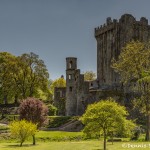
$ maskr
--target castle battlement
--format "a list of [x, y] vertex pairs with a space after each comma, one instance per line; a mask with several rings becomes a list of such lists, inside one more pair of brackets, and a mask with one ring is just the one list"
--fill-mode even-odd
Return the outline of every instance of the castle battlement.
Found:
[[121, 51], [122, 47], [124, 47], [126, 43], [127, 43], [132, 40], [147, 41], [150, 39], [150, 25], [148, 25], [148, 21], [145, 17], [141, 17], [139, 21], [137, 21], [135, 17], [134, 17], [130, 14], [124, 14], [118, 20], [114, 19], [112, 20], [109, 16], [106, 20], [106, 23], [102, 25], [99, 27], [95, 28], [95, 37], [97, 41], [97, 77], [100, 85], [110, 85], [110, 86], [114, 84], [119, 83], [119, 76], [115, 73], [111, 67], [111, 62], [112, 58], [113, 58], [117, 59]]
[[[66, 100], [65, 107], [67, 116], [82, 115], [86, 109], [87, 105], [108, 97], [118, 97], [122, 96], [123, 92], [125, 93], [123, 85], [120, 82], [120, 78], [119, 74], [115, 72], [111, 66], [112, 58], [117, 60], [123, 48], [126, 44], [132, 40], [137, 40], [143, 42], [150, 41], [150, 25], [148, 25], [148, 21], [145, 17], [141, 17], [139, 21], [134, 17], [130, 14], [124, 14], [118, 19], [112, 19], [108, 17], [103, 25], [97, 27], [94, 32], [97, 43], [97, 80], [88, 82], [84, 80], [84, 75], [80, 73], [80, 69], [77, 69], [77, 58], [73, 57], [66, 57], [66, 89], [62, 88], [56, 88], [55, 95], [55, 104], [57, 105], [60, 99], [65, 93]], [[63, 112], [59, 112], [62, 114]]]
[[106, 21], [107, 22], [102, 25], [95, 28], [95, 37], [96, 37], [107, 32], [116, 28], [122, 28], [122, 26], [123, 24], [129, 26], [129, 25], [138, 26], [146, 27], [147, 26], [149, 27], [148, 23], [148, 19], [144, 18], [146, 17], [141, 17], [139, 21], [136, 21], [136, 18], [134, 17], [130, 14], [124, 14], [124, 16], [123, 14], [119, 20], [115, 19], [114, 18], [112, 22], [112, 20], [109, 16], [106, 20]]
[[107, 22], [102, 25], [96, 28], [95, 29], [95, 37], [106, 32], [107, 31], [111, 30], [117, 26], [118, 25], [118, 21], [115, 19], [113, 19], [113, 22], [109, 16], [106, 20], [106, 21]]

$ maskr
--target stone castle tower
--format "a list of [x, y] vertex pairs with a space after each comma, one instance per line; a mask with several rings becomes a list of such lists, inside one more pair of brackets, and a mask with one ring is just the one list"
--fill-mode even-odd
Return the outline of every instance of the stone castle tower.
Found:
[[[77, 67], [77, 58], [71, 57], [66, 58], [66, 98], [65, 96], [66, 102], [65, 107], [67, 116], [79, 115], [83, 114], [88, 104], [93, 103], [102, 99], [109, 97], [120, 97], [120, 95], [125, 96], [118, 99], [127, 99], [128, 91], [125, 91], [123, 87], [121, 86], [120, 81], [119, 75], [111, 68], [111, 62], [112, 58], [117, 59], [121, 51], [122, 47], [124, 47], [128, 42], [132, 40], [147, 41], [150, 39], [150, 26], [147, 19], [143, 17], [138, 22], [131, 14], [123, 14], [119, 20], [114, 19], [113, 22], [110, 17], [106, 19], [106, 23], [99, 27], [95, 28], [95, 37], [97, 41], [97, 80], [88, 82], [89, 81], [84, 81], [84, 75], [80, 74], [80, 70]], [[62, 92], [65, 90], [61, 88]]]
[[77, 58], [72, 57], [68, 57], [67, 59], [66, 57], [66, 115], [68, 116], [79, 115], [83, 114], [84, 110], [85, 110], [84, 101], [85, 98], [89, 91], [89, 83], [85, 81], [84, 80], [84, 75], [82, 74], [80, 74], [80, 70], [78, 69], [77, 68]]
[[97, 81], [98, 79], [100, 85], [103, 86], [115, 86], [120, 82], [118, 74], [115, 73], [111, 67], [111, 62], [112, 58], [113, 58], [117, 59], [120, 53], [123, 46], [127, 43], [132, 40], [147, 41], [150, 37], [150, 25], [148, 25], [148, 21], [147, 19], [143, 17], [138, 22], [132, 15], [128, 14], [123, 14], [119, 20], [114, 19], [113, 22], [110, 17], [106, 19], [106, 24], [103, 25], [97, 28], [95, 28], [95, 37], [97, 41]]
[[66, 113], [67, 117], [69, 115], [75, 115], [76, 113], [77, 105], [76, 107], [77, 99], [76, 91], [75, 82], [75, 78], [74, 73], [75, 75], [75, 71], [77, 68], [77, 58], [71, 57], [67, 58], [66, 59], [66, 111], [67, 109]]

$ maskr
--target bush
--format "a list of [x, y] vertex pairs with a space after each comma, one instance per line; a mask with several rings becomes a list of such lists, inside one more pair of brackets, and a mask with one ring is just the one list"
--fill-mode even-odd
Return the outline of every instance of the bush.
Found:
[[50, 116], [48, 117], [49, 119], [49, 123], [48, 127], [50, 128], [54, 128], [59, 127], [64, 124], [72, 120], [73, 118], [69, 116]]
[[[37, 99], [33, 97], [28, 97], [27, 99], [23, 100], [19, 107], [19, 109], [20, 119], [24, 119], [30, 121], [35, 124], [37, 124], [37, 126], [38, 128], [45, 124], [47, 120], [48, 108], [43, 102], [38, 99]], [[31, 136], [33, 137], [33, 145], [37, 144], [36, 143], [35, 139], [35, 135]]]
[[22, 121], [13, 121], [10, 125], [10, 127], [11, 135], [16, 138], [20, 140], [20, 146], [22, 146], [23, 142], [30, 136], [36, 135], [35, 134], [35, 133], [37, 130], [37, 125], [34, 124], [25, 120], [20, 120]]
[[30, 121], [35, 124], [37, 124], [38, 128], [42, 126], [45, 122], [47, 118], [48, 110], [47, 106], [41, 101], [37, 99], [32, 97], [28, 97], [27, 99], [23, 100], [19, 107], [19, 109], [20, 119], [24, 119]]
[[36, 136], [37, 140], [43, 142], [50, 141], [48, 142], [53, 141], [58, 141], [56, 142], [61, 141], [75, 141], [84, 140], [84, 136], [82, 132], [72, 132], [56, 131], [39, 131]]
[[48, 115], [51, 116], [55, 116], [57, 112], [57, 108], [51, 104], [49, 104], [48, 106], [47, 104], [48, 110]]
[[133, 134], [131, 138], [131, 140], [138, 140], [142, 131], [142, 129], [139, 125], [139, 127], [137, 127], [133, 130]]

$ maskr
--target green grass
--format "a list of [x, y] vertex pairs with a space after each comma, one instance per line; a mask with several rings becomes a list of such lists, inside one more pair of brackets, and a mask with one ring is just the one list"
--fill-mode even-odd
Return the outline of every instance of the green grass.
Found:
[[81, 132], [72, 132], [56, 131], [39, 131], [38, 133], [37, 131], [36, 138], [38, 141], [66, 141], [79, 140], [83, 139], [83, 133]]
[[[40, 131], [36, 133], [35, 138], [36, 136], [36, 141], [39, 142], [47, 142], [58, 141], [56, 142], [63, 141], [78, 141], [84, 139], [83, 133], [81, 132], [71, 132], [55, 131]], [[17, 140], [12, 138], [12, 137], [6, 134], [0, 134], [0, 141], [1, 143], [6, 141], [7, 142], [17, 142]], [[27, 142], [28, 142], [32, 141], [32, 137], [31, 136], [28, 140], [27, 138]]]
[[[31, 138], [29, 139], [24, 143], [23, 142], [23, 147], [19, 147], [19, 142], [16, 142], [18, 141], [14, 139], [8, 140], [2, 140], [0, 144], [0, 150], [16, 150], [14, 149], [21, 150], [65, 150], [102, 150], [103, 148], [103, 140], [84, 140], [80, 137], [83, 137], [83, 133], [81, 132], [72, 132], [54, 131], [38, 131], [36, 135], [36, 139], [37, 145], [33, 146], [32, 144], [32, 140]], [[126, 142], [114, 142], [113, 146], [111, 142], [107, 142], [107, 150], [125, 150], [130, 149], [149, 150], [150, 148], [150, 143], [146, 142], [135, 142], [127, 141], [130, 139], [123, 139], [124, 141], [126, 140]]]
[[[103, 141], [102, 139], [98, 140], [82, 140], [85, 139], [80, 137], [83, 137], [83, 133], [81, 132], [73, 132], [53, 131], [38, 131], [36, 135], [36, 141], [37, 143], [34, 147], [32, 144], [32, 138], [28, 139], [27, 141], [23, 143], [23, 147], [19, 147], [19, 143], [18, 140], [12, 139], [8, 139], [0, 140], [0, 150], [16, 150], [14, 149], [21, 150], [65, 150], [102, 150], [103, 148]], [[133, 149], [145, 150], [149, 150], [150, 148], [150, 143], [141, 141], [135, 142], [129, 141], [128, 137], [124, 139], [121, 139], [125, 142], [114, 142], [113, 146], [111, 142], [107, 142], [107, 150], [124, 150]], [[143, 134], [142, 137], [143, 139]]]
[[[80, 141], [62, 142], [41, 142], [43, 143], [38, 142], [36, 146], [31, 145], [31, 143], [26, 143], [22, 146], [24, 147], [19, 147], [19, 144], [17, 143], [0, 143], [0, 150], [16, 150], [14, 149], [21, 150], [55, 150], [102, 150], [103, 148], [103, 142], [101, 141], [95, 140], [92, 140], [88, 141]], [[111, 143], [107, 143], [107, 150], [125, 150], [129, 149], [138, 150], [136, 149], [143, 150], [149, 150], [150, 148], [149, 143], [147, 142], [117, 142], [112, 145]], [[134, 146], [142, 146], [140, 147], [142, 148], [138, 147], [138, 148]], [[143, 148], [145, 144], [146, 148]], [[136, 148], [132, 148], [131, 145], [134, 147]]]

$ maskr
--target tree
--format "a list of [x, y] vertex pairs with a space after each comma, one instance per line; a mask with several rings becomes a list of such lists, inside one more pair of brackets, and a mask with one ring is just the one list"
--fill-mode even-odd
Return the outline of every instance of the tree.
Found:
[[16, 72], [16, 76], [15, 80], [18, 84], [18, 88], [22, 94], [23, 98], [31, 97], [35, 95], [38, 91], [40, 89], [44, 91], [48, 89], [48, 79], [49, 75], [43, 60], [39, 59], [39, 56], [31, 52], [32, 53], [26, 54], [22, 54], [22, 55], [18, 57], [18, 70]]
[[15, 103], [17, 103], [17, 100], [20, 99], [35, 96], [39, 96], [39, 91], [41, 91], [42, 95], [46, 95], [48, 97], [52, 96], [51, 95], [48, 89], [48, 79], [49, 75], [43, 60], [39, 59], [39, 56], [33, 53], [26, 54], [22, 54], [22, 55], [17, 57], [12, 55], [12, 54], [5, 52], [0, 52], [0, 89], [1, 99], [3, 99], [4, 103], [8, 103], [7, 101], [13, 98], [15, 99]]
[[0, 52], [0, 89], [1, 97], [3, 100], [4, 104], [7, 104], [8, 103], [8, 99], [12, 99], [13, 96], [14, 98], [17, 91], [15, 83], [13, 79], [14, 65], [15, 67], [16, 61], [16, 57], [11, 54], [7, 52]]
[[22, 121], [14, 121], [9, 125], [11, 133], [12, 136], [20, 140], [20, 146], [22, 146], [22, 145], [29, 136], [35, 135], [35, 133], [37, 130], [37, 125], [32, 123], [33, 122], [29, 122], [25, 120], [20, 120]]
[[134, 123], [131, 123], [133, 122], [126, 119], [127, 115], [127, 111], [126, 111], [124, 106], [121, 106], [115, 102], [111, 98], [107, 100], [103, 100], [97, 103], [89, 105], [86, 111], [81, 118], [82, 123], [85, 125], [84, 132], [85, 134], [94, 133], [103, 132], [104, 140], [104, 150], [106, 150], [106, 139], [108, 135], [110, 132], [119, 131], [126, 128], [127, 122], [130, 124], [131, 129], [134, 128]]
[[[144, 43], [137, 41], [133, 41], [129, 43], [123, 48], [118, 60], [113, 60], [113, 64], [112, 66], [115, 70], [115, 71], [119, 73], [121, 77], [121, 81], [125, 84], [132, 83], [134, 84], [134, 90], [140, 93], [141, 95], [141, 97], [136, 99], [136, 106], [138, 106], [142, 112], [146, 115], [146, 135], [145, 140], [148, 141], [150, 140], [150, 79], [150, 43]], [[130, 90], [133, 90], [131, 87]]]
[[[21, 121], [23, 119], [24, 119], [28, 121], [30, 121], [35, 124], [37, 124], [37, 126], [38, 128], [42, 126], [45, 122], [47, 119], [48, 109], [46, 105], [41, 101], [35, 98], [28, 97], [27, 99], [23, 100], [19, 107], [19, 112]], [[35, 135], [33, 135], [33, 145], [35, 145]]]
[[150, 71], [148, 72], [149, 71], [145, 72], [142, 75], [141, 79], [139, 79], [137, 83], [138, 89], [138, 90], [141, 94], [141, 96], [137, 98], [134, 99], [133, 104], [134, 102], [134, 107], [140, 108], [139, 109], [140, 111], [145, 114], [146, 118], [146, 133], [145, 140], [148, 141], [150, 140]]
[[84, 79], [87, 81], [95, 80], [96, 78], [96, 74], [92, 71], [86, 71], [84, 74]]

